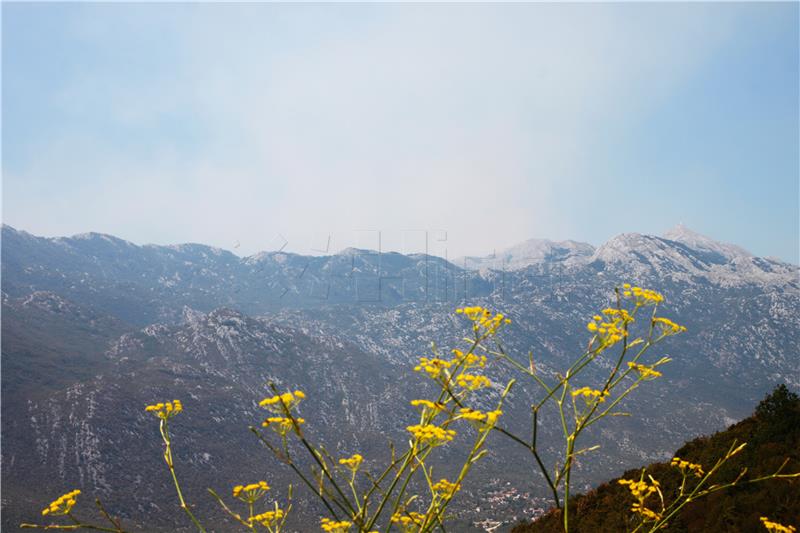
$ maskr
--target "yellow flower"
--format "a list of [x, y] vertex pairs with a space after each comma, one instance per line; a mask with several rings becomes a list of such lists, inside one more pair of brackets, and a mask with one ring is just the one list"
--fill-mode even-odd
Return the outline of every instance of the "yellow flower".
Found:
[[701, 477], [705, 474], [701, 466], [701, 465], [692, 463], [681, 459], [678, 457], [674, 457], [671, 461], [671, 466], [675, 466], [684, 472], [689, 471], [693, 472], [696, 477]]
[[637, 481], [624, 479], [618, 480], [619, 484], [627, 486], [633, 496], [637, 501], [632, 504], [631, 511], [641, 516], [646, 521], [655, 521], [661, 518], [660, 514], [646, 507], [644, 502], [650, 496], [655, 493], [660, 493], [660, 483], [650, 476], [650, 484], [643, 479], [644, 472], [641, 479]]
[[290, 410], [297, 406], [306, 396], [302, 391], [297, 390], [294, 393], [290, 392], [264, 399], [259, 402], [260, 406], [265, 408], [276, 414], [284, 414], [286, 410]]
[[328, 518], [321, 518], [321, 527], [325, 532], [332, 533], [344, 533], [348, 531], [352, 525], [352, 523], [348, 521], [335, 521]]
[[481, 375], [474, 375], [465, 373], [461, 373], [456, 377], [456, 382], [459, 386], [473, 391], [482, 388], [489, 387], [491, 384], [490, 380], [486, 377]]
[[435, 379], [439, 377], [444, 369], [450, 368], [452, 364], [451, 362], [442, 359], [421, 357], [418, 365], [414, 369], [415, 371], [427, 373], [430, 378]]
[[[268, 417], [262, 424], [263, 427], [272, 429], [272, 430], [281, 435], [285, 435], [288, 431], [293, 429], [297, 430], [292, 422], [292, 418], [284, 417]], [[305, 423], [304, 418], [294, 418], [294, 422], [299, 426]]]
[[628, 323], [633, 322], [634, 318], [624, 309], [619, 309], [607, 308], [601, 312], [605, 317], [598, 315], [594, 315], [591, 322], [587, 323], [587, 329], [596, 336], [600, 343], [599, 349], [605, 349], [615, 344], [629, 335], [625, 327]]
[[260, 482], [246, 485], [238, 485], [233, 488], [233, 497], [234, 497], [248, 503], [252, 503], [263, 497], [266, 492], [270, 489], [269, 485], [264, 481], [258, 481]]
[[418, 425], [408, 426], [407, 429], [421, 444], [426, 444], [432, 446], [437, 446], [443, 444], [452, 440], [457, 433], [453, 430], [448, 430], [432, 424], [428, 424], [424, 425]]
[[339, 460], [340, 464], [344, 465], [355, 473], [359, 468], [363, 461], [363, 457], [359, 454], [355, 454], [348, 458], [344, 458]]
[[52, 502], [42, 511], [42, 515], [65, 515], [69, 514], [76, 503], [76, 498], [81, 492], [80, 490], [76, 489], [61, 496]]
[[404, 533], [408, 532], [417, 531], [419, 526], [423, 525], [425, 521], [425, 516], [416, 512], [398, 512], [393, 514], [390, 520], [393, 523], [399, 525], [401, 529]]
[[460, 418], [468, 421], [481, 431], [489, 429], [495, 425], [500, 415], [502, 415], [502, 411], [498, 410], [491, 411], [484, 413], [480, 411], [465, 407], [460, 409], [458, 418]]
[[632, 480], [621, 479], [617, 482], [622, 485], [627, 485], [633, 496], [639, 498], [643, 496], [646, 497], [658, 491], [660, 485], [658, 481], [652, 480], [652, 485], [643, 480], [636, 481]]
[[280, 509], [275, 509], [274, 511], [270, 511], [256, 515], [249, 519], [251, 523], [254, 522], [258, 523], [267, 528], [273, 527], [285, 516], [285, 512]]
[[601, 391], [587, 387], [583, 387], [572, 391], [571, 394], [573, 397], [582, 396], [587, 402], [591, 400], [596, 398], [600, 402], [604, 402], [606, 397], [611, 393], [607, 390]]
[[760, 521], [768, 531], [776, 533], [794, 533], [797, 531], [796, 528], [790, 525], [786, 526], [776, 522], [771, 521], [766, 517], [760, 517]]
[[627, 362], [629, 368], [634, 369], [638, 372], [643, 379], [647, 379], [651, 378], [654, 379], [662, 376], [662, 373], [656, 370], [651, 366], [649, 366], [632, 362]]
[[159, 403], [146, 406], [145, 410], [148, 412], [152, 412], [161, 419], [165, 420], [178, 414], [183, 410], [180, 400], [174, 400], [170, 402]]
[[623, 297], [632, 299], [637, 306], [655, 305], [664, 301], [664, 296], [655, 291], [634, 286], [632, 287], [627, 283], [623, 285]]
[[441, 411], [445, 409], [444, 405], [440, 403], [435, 403], [429, 400], [421, 399], [413, 400], [409, 403], [415, 407], [423, 407], [423, 411], [428, 410], [435, 412]]
[[452, 498], [455, 493], [461, 489], [461, 485], [457, 483], [451, 482], [443, 478], [438, 482], [431, 487], [433, 491], [442, 497], [446, 499]]
[[479, 356], [473, 353], [464, 354], [461, 350], [453, 349], [452, 352], [454, 355], [453, 364], [458, 365], [463, 365], [464, 370], [465, 369], [476, 367], [484, 368], [488, 358], [484, 355]]
[[473, 329], [476, 334], [486, 337], [496, 334], [503, 325], [511, 324], [511, 320], [507, 318], [501, 313], [494, 314], [488, 309], [478, 306], [473, 306], [455, 309], [457, 314], [462, 314], [471, 321], [473, 322]]
[[661, 514], [654, 511], [646, 507], [639, 503], [633, 503], [631, 509], [631, 511], [640, 515], [647, 520], [657, 521], [661, 518]]
[[685, 327], [677, 324], [666, 318], [660, 317], [654, 317], [653, 322], [654, 326], [659, 330], [662, 335], [672, 335], [687, 331]]

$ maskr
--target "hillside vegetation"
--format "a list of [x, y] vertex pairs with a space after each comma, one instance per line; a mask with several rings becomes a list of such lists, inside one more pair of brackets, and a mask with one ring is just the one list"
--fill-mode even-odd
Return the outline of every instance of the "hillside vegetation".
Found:
[[[770, 481], [762, 483], [747, 483], [746, 480], [768, 475], [777, 469], [788, 456], [787, 471], [797, 471], [800, 466], [800, 398], [781, 384], [758, 405], [753, 415], [721, 432], [692, 440], [676, 451], [675, 456], [708, 467], [728, 450], [734, 441], [748, 443], [744, 450], [720, 470], [715, 481], [719, 483], [733, 481], [747, 464], [749, 468], [739, 485], [688, 504], [665, 530], [673, 532], [694, 531], [744, 532], [765, 531], [760, 522], [762, 515], [783, 524], [800, 525], [800, 479]], [[632, 529], [630, 507], [634, 501], [627, 487], [619, 483], [619, 479], [639, 479], [641, 470], [629, 470], [620, 478], [614, 479], [573, 500], [574, 515], [571, 521], [572, 531], [590, 533], [627, 531]], [[682, 477], [678, 469], [666, 462], [648, 465], [645, 471], [659, 481], [666, 498], [677, 492]], [[513, 533], [538, 533], [562, 531], [559, 511], [554, 509], [535, 522], [516, 526]]]

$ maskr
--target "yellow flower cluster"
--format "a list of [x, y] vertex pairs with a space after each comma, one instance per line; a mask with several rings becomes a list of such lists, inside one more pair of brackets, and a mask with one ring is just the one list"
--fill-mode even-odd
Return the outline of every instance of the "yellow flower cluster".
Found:
[[624, 297], [633, 299], [637, 306], [655, 305], [664, 301], [664, 296], [655, 291], [648, 289], [644, 289], [625, 283], [623, 286], [623, 295]]
[[284, 407], [290, 410], [298, 405], [306, 396], [302, 391], [297, 390], [294, 393], [290, 392], [264, 399], [259, 402], [259, 405], [275, 413], [280, 414], [284, 413]]
[[170, 402], [159, 403], [146, 406], [145, 410], [149, 412], [153, 412], [160, 418], [165, 420], [180, 413], [183, 409], [180, 400], [174, 400]]
[[76, 498], [81, 492], [80, 490], [76, 489], [61, 496], [57, 499], [50, 503], [50, 505], [42, 511], [42, 515], [65, 515], [69, 514], [76, 503]]
[[626, 324], [634, 321], [633, 317], [624, 309], [618, 309], [608, 308], [601, 311], [604, 316], [598, 315], [594, 315], [592, 321], [587, 324], [587, 329], [598, 337], [602, 348], [606, 348], [622, 340], [628, 334], [624, 327]]
[[472, 423], [479, 429], [487, 429], [494, 425], [502, 414], [501, 410], [495, 410], [484, 413], [480, 411], [466, 407], [459, 410], [459, 417]]
[[439, 377], [444, 369], [450, 368], [453, 362], [437, 358], [431, 358], [421, 357], [418, 365], [413, 369], [418, 372], [425, 371], [429, 377], [435, 379]]
[[345, 465], [348, 468], [354, 472], [358, 470], [363, 461], [363, 457], [359, 454], [355, 454], [348, 458], [343, 458], [339, 460], [339, 464]]
[[651, 366], [644, 365], [632, 362], [627, 362], [629, 368], [634, 369], [639, 372], [640, 376], [645, 379], [650, 378], [654, 379], [662, 376], [662, 373], [656, 370]]
[[432, 424], [428, 424], [424, 425], [416, 425], [408, 426], [407, 429], [421, 444], [426, 444], [432, 446], [437, 446], [450, 441], [455, 437], [456, 433], [454, 430], [448, 430]]
[[424, 525], [425, 516], [416, 512], [402, 513], [397, 511], [390, 519], [392, 523], [399, 524], [404, 532], [416, 531], [418, 526]]
[[465, 353], [457, 349], [453, 349], [452, 351], [454, 355], [454, 363], [463, 365], [464, 369], [475, 367], [484, 368], [488, 358], [484, 355], [479, 356], [473, 353]]
[[440, 403], [435, 403], [429, 400], [421, 399], [411, 400], [410, 404], [415, 407], [423, 407], [423, 410], [428, 410], [437, 412], [445, 409], [444, 405]]
[[661, 519], [661, 514], [654, 511], [637, 502], [633, 503], [630, 511], [639, 514], [646, 519], [655, 521]]
[[264, 481], [260, 481], [252, 484], [234, 486], [232, 491], [234, 497], [246, 502], [252, 503], [261, 498], [270, 488], [268, 484]]
[[760, 517], [760, 521], [769, 532], [780, 533], [794, 533], [797, 531], [795, 527], [791, 526], [792, 525], [786, 526], [781, 524], [770, 520], [766, 517]]
[[643, 480], [638, 481], [632, 480], [621, 479], [617, 482], [621, 485], [627, 485], [633, 496], [638, 499], [642, 499], [642, 500], [652, 494], [657, 492], [660, 485], [658, 481], [652, 480], [652, 485]]
[[438, 482], [432, 485], [432, 490], [444, 498], [451, 498], [456, 492], [460, 490], [461, 485], [458, 483], [451, 482], [443, 478]]
[[594, 399], [598, 399], [599, 402], [604, 402], [606, 397], [611, 393], [607, 390], [601, 391], [600, 390], [592, 389], [589, 387], [583, 387], [572, 391], [572, 397], [582, 396], [587, 402]]
[[631, 493], [638, 501], [633, 503], [631, 508], [631, 512], [641, 515], [644, 519], [657, 520], [661, 518], [660, 514], [648, 508], [644, 505], [644, 501], [651, 495], [659, 491], [660, 483], [650, 477], [651, 483], [641, 480], [638, 481], [622, 479], [618, 481], [619, 484], [628, 486]]
[[[294, 429], [294, 425], [291, 418], [285, 417], [268, 417], [262, 424], [263, 427], [272, 429], [272, 430], [281, 435], [285, 435], [290, 430]], [[305, 420], [302, 418], [294, 418], [294, 420], [298, 426], [304, 424]]]
[[486, 376], [463, 373], [457, 376], [456, 382], [459, 386], [472, 391], [491, 386], [490, 380]]
[[352, 525], [352, 523], [348, 521], [335, 521], [328, 518], [321, 518], [321, 527], [325, 532], [332, 533], [344, 533], [348, 531]]
[[[447, 382], [451, 376], [448, 370], [454, 367], [464, 370], [475, 367], [485, 367], [487, 359], [486, 355], [477, 355], [473, 353], [465, 353], [457, 349], [453, 349], [454, 358], [450, 360], [438, 358], [433, 358], [421, 357], [418, 365], [414, 367], [414, 371], [426, 373], [432, 379], [442, 379]], [[460, 373], [455, 380], [460, 386], [473, 390], [490, 386], [488, 378], [465, 373]]]
[[702, 477], [704, 474], [704, 472], [701, 465], [692, 463], [688, 461], [683, 460], [678, 457], [674, 457], [671, 461], [671, 466], [674, 466], [685, 472], [686, 470], [693, 472], [696, 477]]
[[493, 335], [505, 324], [510, 324], [511, 320], [507, 318], [501, 313], [492, 314], [491, 310], [478, 306], [457, 308], [455, 313], [464, 315], [473, 322], [473, 330], [476, 332], [486, 336]]
[[270, 511], [266, 512], [253, 516], [250, 520], [251, 523], [255, 522], [260, 524], [264, 527], [268, 528], [273, 527], [285, 516], [285, 512], [280, 509], [275, 509], [274, 511]]
[[660, 330], [661, 334], [666, 335], [672, 335], [687, 331], [686, 330], [686, 327], [679, 325], [672, 321], [666, 318], [660, 317], [655, 317], [653, 320], [654, 325]]

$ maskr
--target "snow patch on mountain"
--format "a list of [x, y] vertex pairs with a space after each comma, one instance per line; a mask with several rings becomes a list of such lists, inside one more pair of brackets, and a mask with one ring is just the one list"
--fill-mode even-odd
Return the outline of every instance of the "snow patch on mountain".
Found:
[[681, 223], [664, 233], [663, 238], [684, 244], [693, 249], [711, 253], [719, 254], [729, 260], [740, 257], [753, 257], [753, 254], [742, 248], [735, 245], [716, 241], [708, 237], [691, 230]]
[[531, 239], [493, 254], [481, 257], [463, 257], [455, 261], [456, 264], [469, 269], [479, 269], [486, 268], [515, 270], [538, 264], [558, 262], [566, 266], [571, 266], [585, 263], [595, 250], [593, 246], [589, 244], [572, 240], [560, 241], [554, 241], [546, 239]]
[[795, 265], [754, 256], [740, 247], [718, 242], [694, 232], [682, 225], [666, 233], [672, 238], [665, 238], [635, 233], [627, 233], [616, 236], [598, 248], [589, 260], [589, 265], [600, 270], [611, 270], [630, 279], [657, 277], [675, 281], [692, 282], [704, 280], [720, 287], [769, 286], [797, 286], [800, 269]]

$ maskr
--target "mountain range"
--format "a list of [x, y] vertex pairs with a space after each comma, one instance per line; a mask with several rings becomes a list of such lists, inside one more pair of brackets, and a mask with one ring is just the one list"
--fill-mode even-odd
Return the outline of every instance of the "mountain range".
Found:
[[[98, 496], [128, 524], [143, 531], [179, 531], [190, 526], [176, 511], [169, 476], [162, 463], [157, 425], [143, 410], [144, 404], [180, 397], [187, 410], [175, 421], [176, 462], [189, 496], [219, 531], [235, 530], [213, 507], [207, 486], [223, 493], [235, 484], [267, 478], [277, 494], [294, 479], [286, 468], [268, 455], [246, 427], [259, 421], [258, 401], [268, 394], [267, 381], [309, 394], [302, 407], [311, 435], [335, 454], [362, 453], [375, 468], [388, 453], [387, 437], [401, 443], [403, 429], [415, 416], [406, 401], [422, 394], [426, 384], [411, 368], [433, 341], [444, 348], [455, 346], [464, 328], [452, 309], [467, 302], [502, 310], [514, 320], [502, 337], [509, 351], [525, 359], [532, 350], [539, 372], [549, 376], [564, 368], [586, 342], [585, 321], [610, 301], [614, 286], [627, 281], [659, 290], [667, 296], [664, 312], [689, 330], [665, 345], [663, 354], [673, 358], [663, 377], [628, 402], [632, 417], [614, 419], [586, 437], [603, 445], [593, 461], [582, 462], [577, 469], [578, 486], [585, 489], [644, 462], [662, 460], [688, 438], [724, 427], [748, 415], [752, 405], [778, 382], [800, 388], [800, 267], [774, 259], [757, 257], [737, 246], [714, 241], [680, 225], [662, 236], [624, 233], [596, 248], [583, 242], [531, 240], [490, 256], [447, 261], [439, 257], [351, 249], [324, 257], [269, 251], [245, 257], [205, 245], [141, 246], [107, 235], [93, 233], [61, 238], [41, 238], [5, 225], [2, 229], [2, 527], [9, 531], [37, 517], [45, 503], [74, 487]], [[493, 439], [489, 456], [477, 468], [454, 506], [460, 530], [513, 523], [545, 512], [547, 491], [528, 459], [505, 441]], [[511, 391], [503, 418], [524, 427], [536, 389], [523, 384]], [[294, 527], [302, 530], [321, 513], [309, 496], [298, 489]], [[544, 412], [542, 440], [546, 456], [553, 457], [558, 433]], [[462, 450], [457, 443], [442, 450], [442, 474]], [[491, 364], [487, 374], [499, 383], [510, 376], [499, 364]], [[602, 362], [586, 378], [602, 374]], [[489, 406], [496, 391], [481, 399]]]

